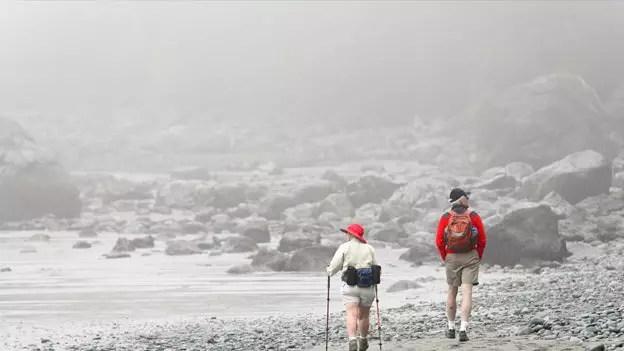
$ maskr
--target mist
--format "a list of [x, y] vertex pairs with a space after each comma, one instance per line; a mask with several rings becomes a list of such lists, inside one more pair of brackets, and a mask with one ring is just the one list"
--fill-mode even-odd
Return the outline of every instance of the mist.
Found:
[[281, 123], [320, 123], [336, 119], [351, 127], [391, 122], [403, 123], [418, 115], [428, 119], [455, 115], [486, 94], [557, 70], [581, 75], [601, 93], [610, 93], [622, 80], [624, 25], [624, 4], [616, 1], [586, 2], [410, 2], [134, 2], [14, 2], [2, 5], [0, 40], [2, 45], [0, 93], [3, 97], [0, 109], [4, 114], [40, 114], [45, 120], [78, 115], [81, 120], [117, 120], [131, 112], [139, 119], [164, 114], [173, 119], [229, 120], [261, 124], [277, 120]]
[[[624, 336], [623, 282], [624, 256], [624, 1], [3, 1], [0, 6], [0, 350], [120, 350], [344, 350], [349, 336], [345, 327], [344, 302], [365, 296], [347, 296], [341, 275], [327, 269], [334, 256], [340, 272], [340, 250], [355, 243], [382, 266], [380, 283], [358, 290], [376, 299], [368, 335], [360, 329], [358, 343], [369, 340], [372, 348], [436, 351], [456, 348], [464, 341], [469, 349], [510, 351], [531, 348], [577, 351], [621, 349]], [[469, 209], [465, 233], [479, 232], [477, 243], [466, 248], [470, 262], [461, 262], [444, 239], [445, 219]], [[452, 316], [446, 314], [449, 292], [473, 289], [469, 328], [458, 314], [459, 338], [454, 337]]]

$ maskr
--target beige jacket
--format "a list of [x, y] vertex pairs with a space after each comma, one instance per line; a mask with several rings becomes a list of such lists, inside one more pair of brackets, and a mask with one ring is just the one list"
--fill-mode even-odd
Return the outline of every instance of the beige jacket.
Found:
[[327, 272], [329, 276], [332, 276], [339, 272], [345, 272], [348, 266], [354, 266], [356, 269], [370, 267], [377, 263], [374, 249], [371, 245], [363, 243], [355, 238], [351, 238], [350, 240], [340, 245], [327, 268]]

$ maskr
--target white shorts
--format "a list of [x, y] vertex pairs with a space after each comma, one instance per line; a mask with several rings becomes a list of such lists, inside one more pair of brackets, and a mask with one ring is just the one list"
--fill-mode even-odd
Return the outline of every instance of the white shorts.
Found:
[[356, 286], [349, 286], [344, 282], [342, 283], [341, 292], [342, 300], [344, 304], [357, 304], [364, 307], [371, 307], [375, 298], [374, 286], [364, 288]]

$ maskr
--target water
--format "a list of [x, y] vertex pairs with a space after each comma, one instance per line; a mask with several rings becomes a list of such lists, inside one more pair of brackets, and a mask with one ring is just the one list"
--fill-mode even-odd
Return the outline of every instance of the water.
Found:
[[[260, 272], [244, 275], [227, 275], [226, 270], [233, 265], [250, 262], [249, 254], [170, 256], [164, 254], [164, 242], [157, 241], [154, 249], [136, 250], [129, 259], [105, 259], [102, 254], [110, 252], [119, 234], [102, 234], [96, 239], [80, 239], [97, 242], [89, 249], [73, 249], [72, 245], [79, 239], [76, 232], [53, 232], [51, 242], [28, 242], [27, 238], [37, 232], [2, 232], [0, 236], [0, 267], [10, 267], [13, 271], [0, 274], [0, 335], [14, 335], [22, 332], [25, 339], [33, 336], [23, 328], [53, 330], [83, 324], [151, 320], [178, 320], [186, 317], [201, 316], [225, 318], [232, 317], [314, 313], [325, 314], [327, 293], [326, 276], [322, 273], [288, 273]], [[443, 268], [437, 265], [413, 266], [397, 259], [404, 249], [377, 248], [377, 255], [384, 268], [380, 290], [380, 304], [382, 309], [400, 306], [408, 302], [429, 301], [444, 301], [446, 290]], [[433, 277], [437, 280], [421, 283], [423, 288], [395, 293], [385, 293], [385, 289], [397, 280], [410, 279]], [[341, 281], [336, 275], [331, 281], [330, 310], [334, 312], [343, 310], [339, 293]], [[486, 287], [488, 280], [501, 278], [502, 274], [484, 273], [480, 289]], [[23, 248], [35, 248], [37, 253], [19, 253]]]

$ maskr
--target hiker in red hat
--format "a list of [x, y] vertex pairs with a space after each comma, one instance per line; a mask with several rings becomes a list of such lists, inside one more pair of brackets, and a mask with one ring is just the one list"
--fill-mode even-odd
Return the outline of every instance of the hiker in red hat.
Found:
[[445, 266], [448, 289], [446, 308], [448, 323], [445, 334], [447, 338], [455, 339], [455, 321], [457, 306], [456, 299], [460, 285], [462, 292], [461, 321], [459, 335], [459, 341], [464, 342], [469, 340], [467, 333], [468, 320], [472, 309], [472, 293], [473, 285], [478, 285], [479, 267], [487, 242], [485, 229], [480, 216], [474, 211], [469, 208], [469, 197], [470, 193], [456, 187], [449, 193], [450, 210], [444, 213], [440, 219], [437, 231], [436, 242], [441, 258], [445, 262]]
[[[328, 275], [332, 276], [339, 272], [342, 272], [341, 296], [346, 308], [347, 329], [349, 338], [349, 351], [358, 351], [358, 343], [360, 351], [368, 350], [369, 313], [375, 297], [373, 267], [377, 265], [374, 248], [368, 244], [364, 236], [364, 228], [358, 224], [351, 224], [345, 229], [340, 230], [346, 234], [346, 242], [340, 245], [327, 268]], [[359, 341], [356, 335], [358, 328], [360, 335]]]

